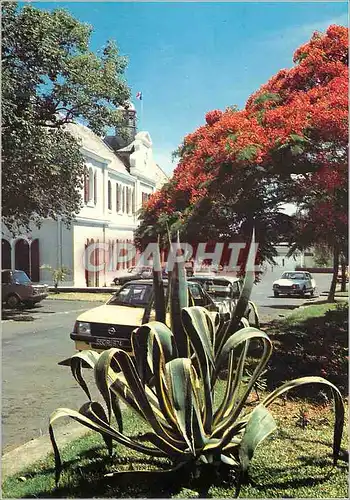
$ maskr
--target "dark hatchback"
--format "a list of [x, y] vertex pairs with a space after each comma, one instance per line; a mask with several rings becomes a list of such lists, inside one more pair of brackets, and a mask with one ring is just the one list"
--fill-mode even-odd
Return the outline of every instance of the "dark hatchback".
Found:
[[48, 286], [43, 284], [33, 284], [27, 274], [22, 270], [10, 270], [2, 270], [1, 276], [2, 294], [2, 303], [4, 303], [10, 308], [15, 308], [21, 305], [24, 305], [30, 307], [46, 298], [48, 295]]

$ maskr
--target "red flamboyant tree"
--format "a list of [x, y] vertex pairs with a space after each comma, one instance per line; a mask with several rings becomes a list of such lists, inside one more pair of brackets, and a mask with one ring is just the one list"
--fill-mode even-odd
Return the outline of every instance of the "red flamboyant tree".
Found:
[[[151, 197], [142, 215], [142, 221], [136, 236], [139, 241], [152, 234], [152, 224], [159, 231], [166, 220], [175, 229], [182, 229], [183, 233], [215, 236], [236, 234], [253, 219], [260, 230], [260, 240], [265, 234], [276, 241], [264, 241], [265, 247], [262, 258], [273, 257], [272, 246], [277, 240], [282, 224], [290, 230], [281, 219], [279, 208], [280, 203], [295, 202], [302, 210], [297, 224], [298, 232], [295, 239], [299, 246], [320, 241], [330, 244], [336, 240], [344, 246], [336, 251], [343, 251], [347, 233], [347, 175], [348, 115], [348, 28], [331, 25], [325, 34], [315, 33], [309, 42], [297, 49], [294, 55], [294, 67], [280, 71], [249, 98], [243, 110], [228, 109], [223, 112], [216, 110], [206, 113], [206, 124], [187, 136], [178, 151], [179, 161], [171, 181]], [[308, 224], [313, 226], [314, 241], [304, 235], [309, 234]]]

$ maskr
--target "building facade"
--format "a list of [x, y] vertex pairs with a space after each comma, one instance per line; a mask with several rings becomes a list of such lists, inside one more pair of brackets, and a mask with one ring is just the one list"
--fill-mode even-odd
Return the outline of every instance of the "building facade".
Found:
[[[81, 192], [83, 206], [69, 229], [59, 220], [45, 219], [39, 229], [31, 226], [31, 231], [18, 235], [15, 239], [3, 226], [2, 251], [2, 268], [22, 269], [36, 282], [52, 283], [50, 271], [40, 268], [45, 264], [55, 269], [65, 265], [71, 272], [66, 284], [79, 287], [90, 286], [109, 286], [113, 278], [136, 261], [136, 255], [131, 261], [117, 262], [116, 255], [123, 255], [123, 246], [133, 242], [133, 233], [138, 223], [137, 212], [154, 191], [167, 181], [168, 177], [153, 160], [152, 142], [148, 132], [141, 131], [134, 136], [134, 140], [124, 148], [114, 149], [103, 139], [99, 137], [86, 127], [79, 124], [70, 124], [66, 127], [80, 142], [88, 173], [84, 179], [84, 186]], [[89, 252], [89, 246], [97, 242], [102, 249]]]

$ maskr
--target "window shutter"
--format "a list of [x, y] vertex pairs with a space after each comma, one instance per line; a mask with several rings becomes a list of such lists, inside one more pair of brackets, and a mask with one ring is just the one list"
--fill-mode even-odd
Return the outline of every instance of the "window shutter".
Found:
[[97, 173], [95, 170], [94, 177], [94, 203], [96, 206], [97, 200]]
[[88, 188], [89, 190], [88, 181], [88, 177], [86, 173], [84, 175], [84, 203], [86, 204], [88, 201]]

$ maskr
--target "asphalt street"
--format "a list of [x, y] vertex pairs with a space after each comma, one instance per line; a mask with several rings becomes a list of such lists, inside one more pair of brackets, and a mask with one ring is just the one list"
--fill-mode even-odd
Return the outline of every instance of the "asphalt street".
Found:
[[[48, 421], [50, 413], [59, 407], [78, 409], [86, 400], [86, 396], [72, 377], [69, 368], [56, 364], [74, 353], [74, 346], [69, 336], [76, 318], [80, 312], [101, 305], [97, 302], [54, 300], [46, 299], [40, 305], [21, 316], [21, 321], [2, 321], [2, 454], [28, 441], [48, 432]], [[284, 297], [274, 298], [272, 294], [272, 282], [279, 277], [283, 269], [277, 269], [265, 275], [261, 283], [253, 287], [252, 299], [257, 305], [263, 323], [272, 319], [287, 315], [290, 311], [305, 302], [305, 299]], [[316, 275], [317, 286], [320, 292], [328, 290], [332, 275]], [[91, 381], [92, 372], [88, 372], [88, 377]], [[68, 421], [64, 419], [61, 425], [66, 425]], [[311, 302], [316, 299], [306, 299]]]

